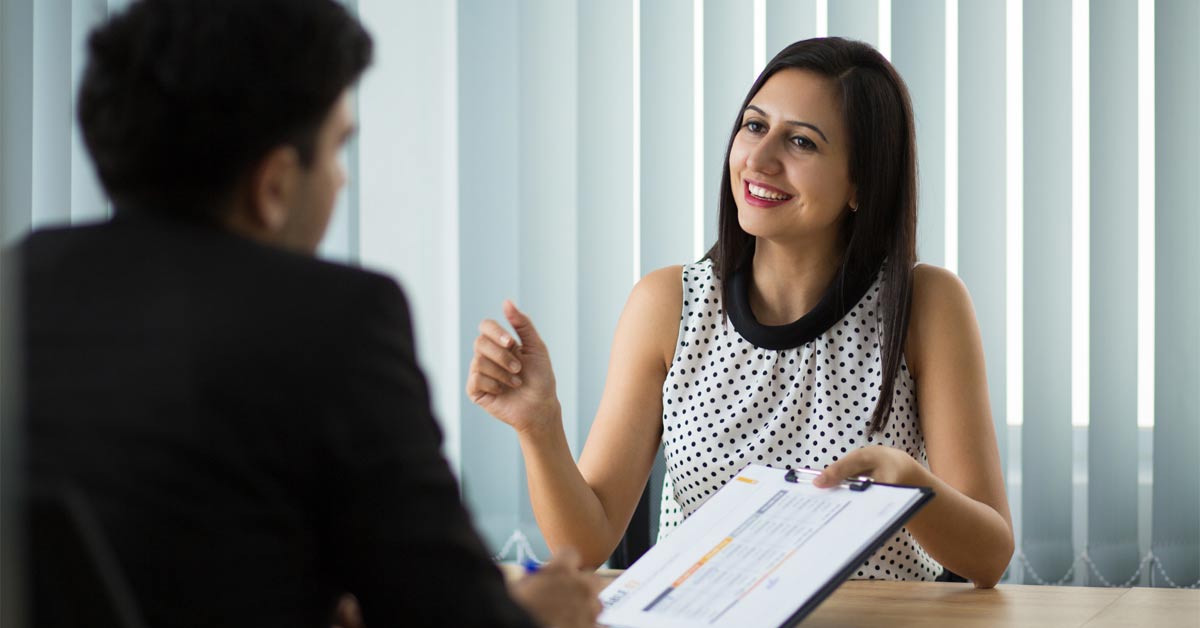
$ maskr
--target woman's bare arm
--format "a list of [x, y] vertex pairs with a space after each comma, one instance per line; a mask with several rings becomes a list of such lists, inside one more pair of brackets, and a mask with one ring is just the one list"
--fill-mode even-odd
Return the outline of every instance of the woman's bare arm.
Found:
[[[635, 286], [619, 319], [610, 356], [608, 374], [601, 402], [578, 464], [573, 460], [564, 431], [547, 352], [529, 319], [514, 309], [505, 313], [521, 338], [521, 345], [506, 340], [498, 325], [483, 324], [467, 389], [469, 396], [492, 414], [516, 428], [524, 457], [533, 510], [541, 530], [552, 550], [562, 547], [577, 548], [585, 565], [596, 566], [606, 560], [625, 530], [647, 480], [661, 437], [661, 389], [674, 351], [682, 303], [681, 269], [677, 265], [650, 273]], [[514, 360], [521, 365], [515, 371], [507, 365]]]
[[970, 296], [959, 277], [941, 268], [924, 265], [915, 268], [912, 313], [906, 355], [917, 388], [916, 393], [933, 486], [938, 495], [907, 527], [935, 560], [984, 589], [996, 585], [1011, 559], [1014, 547], [1011, 520], [989, 400], [982, 342]]
[[851, 452], [826, 468], [813, 484], [828, 487], [849, 476], [868, 475], [879, 481], [931, 487], [937, 495], [907, 524], [907, 528], [933, 558], [952, 571], [974, 582], [977, 587], [990, 588], [999, 581], [1013, 553], [1012, 528], [989, 403], [981, 340], [970, 299], [960, 279], [939, 267], [919, 266], [915, 272], [912, 314], [906, 348], [906, 363], [916, 383], [916, 396], [929, 465], [927, 470], [904, 451], [886, 446], [865, 447]]

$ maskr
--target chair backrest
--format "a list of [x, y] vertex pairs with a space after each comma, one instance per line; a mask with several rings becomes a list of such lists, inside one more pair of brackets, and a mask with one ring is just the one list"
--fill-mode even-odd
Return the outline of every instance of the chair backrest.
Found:
[[99, 524], [82, 495], [68, 486], [34, 486], [27, 499], [27, 530], [31, 545], [29, 559], [32, 596], [31, 625], [40, 628], [146, 628], [131, 592]]
[[627, 529], [608, 561], [609, 567], [616, 569], [626, 569], [645, 553], [650, 548], [652, 535], [650, 517], [651, 487], [652, 477], [644, 489]]
[[609, 567], [617, 569], [626, 569], [645, 553], [653, 545], [657, 535], [658, 513], [665, 474], [665, 463], [661, 449], [657, 455], [649, 478], [625, 533], [622, 537], [608, 562]]

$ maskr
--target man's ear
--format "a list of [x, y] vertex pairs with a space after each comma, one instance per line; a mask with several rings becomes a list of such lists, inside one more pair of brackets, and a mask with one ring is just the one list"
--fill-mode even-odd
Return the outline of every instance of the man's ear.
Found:
[[281, 146], [272, 150], [261, 160], [251, 176], [249, 191], [250, 219], [257, 223], [257, 226], [268, 233], [274, 234], [280, 232], [288, 222], [289, 214], [299, 187], [302, 167], [297, 150], [290, 146]]

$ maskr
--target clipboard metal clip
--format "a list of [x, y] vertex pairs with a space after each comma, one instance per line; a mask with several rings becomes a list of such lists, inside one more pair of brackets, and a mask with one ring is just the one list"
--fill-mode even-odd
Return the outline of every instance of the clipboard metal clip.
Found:
[[[873, 483], [873, 479], [866, 476], [859, 476], [842, 481], [851, 491], [860, 492], [867, 490]], [[800, 469], [788, 468], [784, 476], [785, 481], [791, 483], [797, 483], [798, 479], [797, 472], [802, 472], [814, 475], [820, 475], [819, 471], [808, 469]]]

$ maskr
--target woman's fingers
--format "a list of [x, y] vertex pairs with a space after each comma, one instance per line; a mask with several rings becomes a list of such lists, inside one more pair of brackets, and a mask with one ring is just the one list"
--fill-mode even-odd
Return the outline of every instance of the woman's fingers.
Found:
[[470, 365], [466, 391], [469, 398], [478, 403], [484, 394], [501, 395], [511, 389], [522, 385], [523, 381], [517, 373], [520, 369], [520, 363], [507, 351], [495, 345], [488, 336], [482, 335], [475, 340], [475, 354]]
[[510, 324], [519, 336], [522, 343], [532, 348], [540, 349], [544, 349], [544, 344], [532, 321], [525, 313], [518, 309], [514, 303], [510, 300], [505, 300], [502, 306], [506, 318]]
[[821, 474], [813, 480], [813, 485], [822, 488], [837, 486], [840, 482], [850, 477], [869, 474], [873, 467], [869, 460], [871, 451], [869, 448], [861, 448], [850, 452], [825, 468]]
[[478, 403], [484, 395], [500, 396], [512, 388], [498, 380], [478, 372], [473, 372], [468, 375], [467, 394], [469, 398]]
[[511, 368], [505, 368], [495, 362], [494, 360], [484, 356], [476, 355], [472, 362], [470, 371], [477, 373], [512, 387], [516, 387], [522, 385], [522, 378]]
[[522, 367], [520, 360], [512, 352], [497, 345], [487, 336], [481, 335], [476, 338], [474, 345], [475, 359], [492, 363], [513, 374], [519, 373]]
[[[478, 327], [479, 333], [474, 342], [466, 389], [469, 398], [495, 416], [515, 426], [542, 419], [553, 414], [553, 406], [557, 401], [554, 394], [554, 376], [549, 363], [549, 356], [530, 320], [506, 300], [505, 313], [511, 321], [515, 319], [517, 334], [506, 330], [501, 323], [491, 319], [483, 319]], [[487, 395], [503, 397], [499, 405]], [[515, 389], [520, 389], [521, 395], [509, 395]]]
[[497, 345], [506, 349], [512, 349], [516, 344], [512, 336], [496, 321], [492, 319], [484, 319], [480, 324], [478, 329], [480, 334], [489, 338]]
[[850, 452], [827, 467], [812, 483], [819, 488], [831, 487], [848, 478], [859, 476], [866, 476], [883, 483], [904, 484], [921, 477], [921, 465], [907, 453], [902, 450], [882, 445], [871, 445]]

